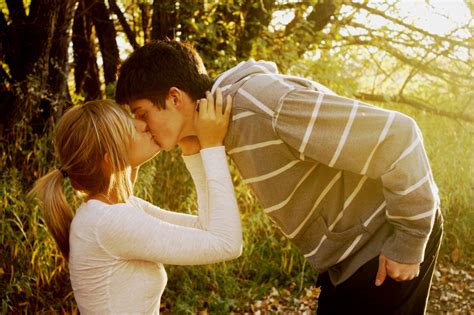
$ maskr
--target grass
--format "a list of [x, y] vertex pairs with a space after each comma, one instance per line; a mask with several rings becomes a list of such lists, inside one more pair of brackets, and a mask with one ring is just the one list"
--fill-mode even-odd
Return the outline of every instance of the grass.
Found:
[[472, 258], [474, 254], [473, 228], [474, 220], [474, 200], [473, 196], [474, 182], [473, 173], [474, 159], [473, 126], [446, 118], [430, 115], [407, 106], [393, 106], [390, 108], [406, 113], [415, 119], [423, 133], [425, 148], [430, 161], [434, 177], [440, 191], [441, 209], [445, 219], [445, 233], [441, 251], [441, 259], [450, 262], [462, 264], [472, 264]]
[[[252, 193], [242, 183], [232, 167], [244, 230], [244, 250], [242, 256], [234, 261], [210, 265], [189, 267], [167, 266], [169, 281], [162, 299], [164, 308], [174, 314], [192, 314], [204, 309], [216, 314], [249, 310], [249, 303], [263, 297], [274, 287], [278, 289], [291, 288], [295, 297], [303, 288], [315, 284], [316, 275], [301, 256], [264, 215]], [[0, 182], [1, 251], [0, 270], [0, 294], [2, 302], [2, 314], [11, 313], [51, 312], [71, 313], [76, 310], [67, 272], [67, 267], [46, 230], [40, 208], [34, 202], [25, 199], [27, 188], [21, 171], [10, 168], [2, 171]], [[441, 259], [447, 262], [460, 265], [472, 264], [474, 250], [472, 225], [474, 221], [472, 168], [473, 160], [472, 126], [464, 125], [452, 120], [424, 114], [409, 107], [391, 107], [415, 118], [423, 132], [425, 145], [440, 192], [442, 208], [445, 219], [445, 237], [441, 251]], [[162, 155], [141, 169], [137, 186], [137, 194], [164, 208], [187, 212], [195, 208], [195, 194], [190, 178], [177, 152]], [[34, 163], [38, 174], [46, 172], [48, 164], [45, 151], [52, 149], [41, 139], [32, 158], [39, 160]], [[70, 195], [70, 188], [66, 186]]]
[[[262, 297], [273, 287], [287, 287], [293, 285], [299, 290], [308, 285], [315, 283], [316, 275], [305, 266], [304, 259], [264, 214], [253, 195], [241, 181], [233, 166], [231, 167], [244, 230], [244, 251], [241, 257], [234, 261], [202, 266], [166, 266], [169, 280], [162, 301], [165, 309], [173, 313], [193, 313], [205, 309], [218, 314], [223, 314], [244, 309], [246, 303]], [[172, 154], [163, 154], [152, 163], [144, 166], [140, 171], [137, 189], [140, 196], [152, 200], [163, 208], [191, 212], [195, 207], [195, 194], [191, 180], [177, 151]], [[181, 186], [177, 183], [187, 183]]]

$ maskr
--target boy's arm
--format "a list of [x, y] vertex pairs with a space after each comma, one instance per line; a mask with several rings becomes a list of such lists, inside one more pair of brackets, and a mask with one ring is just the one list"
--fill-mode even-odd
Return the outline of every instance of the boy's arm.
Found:
[[429, 233], [431, 229], [438, 204], [437, 191], [423, 145], [421, 133], [415, 122], [410, 118], [398, 112], [390, 111], [335, 95], [330, 95], [309, 89], [292, 90], [281, 99], [274, 123], [275, 129], [282, 140], [300, 152], [301, 158], [305, 156], [334, 168], [345, 170], [372, 178], [381, 180], [386, 204], [386, 217], [394, 227], [394, 233], [386, 242], [381, 253], [391, 260], [404, 264], [417, 264], [421, 262]]

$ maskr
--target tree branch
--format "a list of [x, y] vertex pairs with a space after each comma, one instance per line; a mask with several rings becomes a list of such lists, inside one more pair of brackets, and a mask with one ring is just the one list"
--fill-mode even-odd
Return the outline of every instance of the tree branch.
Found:
[[462, 120], [467, 122], [474, 123], [474, 117], [464, 114], [461, 112], [452, 112], [441, 110], [427, 104], [422, 101], [412, 98], [401, 95], [390, 96], [386, 95], [376, 94], [372, 94], [361, 92], [355, 93], [355, 97], [364, 100], [378, 102], [386, 103], [391, 102], [398, 103], [402, 103], [423, 111], [437, 115], [447, 117], [456, 120]]
[[366, 10], [370, 13], [380, 16], [392, 22], [402, 26], [412, 31], [422, 33], [420, 34], [426, 35], [439, 40], [445, 41], [458, 46], [469, 48], [474, 48], [474, 45], [472, 41], [461, 41], [431, 33], [427, 31], [412, 25], [406, 23], [400, 19], [387, 15], [383, 12], [371, 7], [366, 4], [353, 2], [354, 1], [347, 1], [349, 2], [344, 2], [344, 4], [357, 8]]
[[460, 84], [458, 79], [469, 80], [467, 81], [473, 80], [471, 76], [462, 74], [458, 72], [454, 72], [443, 69], [436, 68], [430, 67], [426, 64], [420, 64], [414, 59], [410, 58], [404, 54], [394, 47], [390, 46], [383, 38], [377, 38], [377, 40], [369, 40], [361, 39], [355, 36], [345, 37], [346, 42], [356, 45], [364, 45], [373, 46], [385, 51], [394, 57], [407, 64], [413, 66], [418, 66], [426, 73], [440, 78], [448, 83], [458, 82]]
[[118, 6], [115, 0], [108, 0], [109, 4], [109, 6], [113, 12], [117, 17], [128, 39], [134, 50], [138, 48], [139, 48], [139, 46], [136, 40], [136, 36], [132, 29], [130, 27], [125, 18], [123, 13]]
[[105, 0], [86, 0], [86, 7], [90, 6], [91, 19], [94, 25], [97, 37], [98, 37], [100, 50], [102, 55], [103, 62], [104, 76], [106, 86], [116, 81], [116, 75], [119, 62], [119, 53], [116, 36], [116, 32], [114, 24], [109, 15], [109, 11], [105, 4]]
[[336, 11], [337, 7], [332, 0], [327, 0], [329, 1], [325, 1], [319, 2], [313, 6], [313, 10], [306, 19], [307, 21], [312, 23], [314, 32], [318, 32], [324, 29], [325, 26], [329, 23], [330, 19]]

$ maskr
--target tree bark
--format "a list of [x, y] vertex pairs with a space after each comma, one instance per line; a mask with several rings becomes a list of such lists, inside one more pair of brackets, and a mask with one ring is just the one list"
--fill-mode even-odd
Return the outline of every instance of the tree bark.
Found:
[[[32, 163], [29, 159], [32, 144], [37, 136], [41, 137], [47, 129], [49, 119], [42, 115], [41, 108], [51, 112], [51, 97], [54, 93], [48, 84], [48, 78], [50, 71], [50, 61], [54, 35], [57, 29], [61, 5], [61, 0], [32, 0], [31, 4], [34, 8], [27, 17], [21, 19], [23, 15], [17, 11], [15, 20], [12, 20], [7, 30], [5, 62], [9, 65], [12, 82], [4, 95], [9, 95], [5, 98], [2, 97], [2, 101], [7, 101], [1, 107], [0, 117], [2, 128], [2, 140], [7, 142], [4, 154], [9, 158], [5, 161], [8, 166], [12, 166], [22, 171], [27, 181], [34, 179]], [[15, 10], [19, 10], [16, 5]]]
[[72, 38], [74, 54], [73, 53], [75, 66], [74, 71], [76, 94], [83, 95], [86, 101], [101, 98], [102, 94], [100, 87], [99, 73], [96, 58], [96, 53], [92, 35], [92, 21], [86, 9], [84, 0], [80, 0], [78, 8], [75, 15], [73, 26], [73, 36]]
[[35, 171], [39, 166], [33, 164], [41, 163], [31, 156], [33, 143], [47, 131], [55, 116], [57, 117], [68, 98], [67, 87], [68, 60], [66, 55], [70, 40], [69, 31], [76, 0], [31, 0], [28, 16], [24, 15], [25, 10], [20, 7], [21, 1], [15, 1], [11, 0], [9, 6], [15, 13], [9, 24], [2, 23], [2, 30], [5, 34], [1, 40], [5, 61], [10, 71], [10, 75], [3, 74], [2, 84], [0, 113], [1, 137], [2, 141], [6, 141], [5, 152], [7, 166], [12, 166], [22, 170], [26, 181], [33, 180]]
[[13, 0], [6, 0], [6, 2], [9, 12], [10, 17], [14, 24], [15, 23], [19, 23], [25, 20], [26, 18], [26, 14], [25, 9], [23, 5], [23, 1]]
[[[13, 107], [14, 113], [13, 121], [8, 122], [7, 126], [11, 127], [15, 123], [22, 120], [30, 124], [33, 119], [33, 115], [38, 109], [39, 101], [52, 92], [48, 90], [47, 84], [49, 72], [49, 61], [51, 57], [51, 49], [58, 22], [61, 4], [61, 0], [51, 0], [38, 2], [33, 0], [32, 3], [37, 2], [37, 10], [34, 12], [36, 16], [29, 15], [26, 23], [22, 21], [20, 25], [13, 23], [9, 26], [10, 36], [9, 40], [12, 44], [7, 52], [6, 61], [10, 68], [13, 80], [16, 82], [13, 90], [16, 101]], [[38, 124], [45, 123], [37, 121]]]
[[246, 0], [242, 8], [244, 19], [244, 27], [237, 41], [237, 46], [236, 55], [238, 59], [249, 59], [253, 46], [253, 41], [259, 37], [263, 29], [267, 27], [271, 21], [273, 8], [275, 1], [264, 0], [257, 3], [254, 2], [256, 1]]
[[291, 35], [299, 39], [294, 48], [298, 56], [302, 56], [306, 52], [313, 46], [319, 45], [321, 40], [320, 36], [316, 36], [316, 34], [324, 29], [330, 22], [331, 18], [336, 14], [338, 7], [333, 0], [326, 1], [319, 1], [314, 5], [310, 14], [305, 18], [303, 17], [306, 10], [306, 3], [302, 3], [297, 7], [295, 7], [295, 17], [286, 27], [284, 33], [286, 37]]
[[143, 33], [143, 43], [147, 43], [149, 38], [150, 38], [150, 29], [149, 25], [150, 21], [150, 9], [151, 7], [149, 3], [145, 2], [141, 2], [140, 1], [139, 6], [141, 13], [141, 25]]
[[178, 20], [177, 22], [177, 18], [176, 1], [166, 0], [154, 0], [153, 4], [152, 27], [151, 39], [153, 40], [170, 38], [168, 39], [174, 39], [176, 35]]
[[85, 0], [86, 7], [90, 7], [91, 16], [99, 42], [100, 50], [102, 55], [104, 72], [104, 79], [106, 88], [111, 84], [115, 83], [119, 62], [119, 53], [116, 38], [116, 31], [112, 20], [110, 19], [109, 12], [103, 0]]
[[53, 93], [51, 98], [51, 102], [48, 107], [50, 111], [43, 111], [43, 115], [51, 116], [52, 113], [56, 121], [62, 115], [64, 108], [69, 106], [71, 103], [71, 99], [68, 88], [67, 83], [69, 72], [69, 65], [68, 50], [71, 39], [71, 27], [74, 15], [76, 4], [78, 0], [63, 0], [61, 4], [59, 12], [56, 30], [54, 34], [53, 43], [51, 50], [51, 55], [49, 65], [49, 79], [48, 83], [50, 88]]
[[313, 6], [313, 10], [308, 16], [306, 20], [312, 24], [312, 28], [314, 32], [318, 32], [324, 29], [324, 28], [330, 21], [330, 19], [334, 14], [336, 10], [336, 6], [332, 0], [325, 1], [319, 2]]

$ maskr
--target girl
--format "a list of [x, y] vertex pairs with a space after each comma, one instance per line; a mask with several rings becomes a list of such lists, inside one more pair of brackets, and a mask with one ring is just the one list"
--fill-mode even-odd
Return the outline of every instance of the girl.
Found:
[[[55, 131], [54, 145], [62, 166], [37, 180], [32, 192], [44, 202], [44, 216], [49, 229], [64, 256], [68, 260], [70, 277], [76, 301], [82, 314], [159, 313], [161, 295], [168, 280], [163, 264], [189, 265], [206, 264], [237, 258], [241, 253], [242, 235], [237, 205], [222, 143], [227, 129], [231, 106], [229, 98], [223, 114], [222, 98], [219, 94], [214, 105], [213, 99], [199, 101], [200, 110], [196, 120], [197, 135], [201, 145], [200, 153], [183, 158], [196, 186], [198, 199], [198, 216], [172, 212], [161, 209], [133, 195], [133, 182], [139, 165], [154, 157], [160, 149], [146, 128], [145, 123], [131, 119], [126, 111], [111, 101], [94, 101], [69, 109], [60, 120]], [[73, 212], [66, 200], [61, 183], [66, 176], [70, 178], [73, 188], [84, 196], [84, 202]]]

